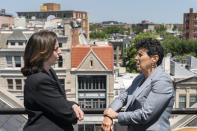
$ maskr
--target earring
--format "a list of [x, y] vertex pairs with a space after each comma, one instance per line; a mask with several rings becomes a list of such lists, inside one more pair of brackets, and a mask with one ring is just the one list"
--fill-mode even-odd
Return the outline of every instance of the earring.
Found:
[[156, 68], [156, 63], [152, 63], [152, 68]]

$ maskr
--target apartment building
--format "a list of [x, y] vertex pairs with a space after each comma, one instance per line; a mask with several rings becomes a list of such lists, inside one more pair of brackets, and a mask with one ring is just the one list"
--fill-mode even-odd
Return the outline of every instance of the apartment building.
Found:
[[190, 12], [188, 13], [184, 13], [183, 22], [183, 40], [187, 40], [190, 39], [188, 40], [193, 40], [197, 39], [197, 13], [193, 13], [193, 8], [190, 8]]

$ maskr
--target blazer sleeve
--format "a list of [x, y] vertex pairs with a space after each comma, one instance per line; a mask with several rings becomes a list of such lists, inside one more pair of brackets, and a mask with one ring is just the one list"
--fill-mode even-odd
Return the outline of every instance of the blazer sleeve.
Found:
[[174, 93], [173, 86], [171, 79], [164, 76], [163, 78], [162, 76], [156, 80], [153, 80], [151, 83], [152, 88], [146, 100], [142, 106], [143, 107], [134, 111], [126, 112], [120, 112], [118, 115], [118, 122], [124, 124], [137, 125], [141, 125], [145, 124], [149, 122], [154, 118], [160, 115], [167, 107], [169, 103], [172, 98]]
[[119, 111], [122, 107], [126, 105], [127, 101], [128, 90], [130, 89], [128, 89], [125, 91], [112, 102], [109, 106], [109, 108], [111, 108], [115, 111]]
[[125, 90], [122, 94], [119, 94], [121, 95], [117, 97], [109, 106], [110, 109], [111, 107], [114, 111], [118, 111], [127, 104], [128, 96], [129, 95], [133, 95], [133, 93], [136, 88], [137, 83], [144, 77], [141, 73], [140, 75], [139, 75], [134, 79], [132, 83], [129, 87], [129, 88]]
[[67, 100], [65, 96], [61, 93], [60, 92], [59, 87], [58, 87], [56, 82], [47, 77], [43, 77], [38, 80], [37, 85], [35, 90], [31, 90], [34, 92], [32, 92], [34, 96], [36, 102], [43, 111], [45, 113], [50, 114], [66, 122], [72, 123], [76, 123], [77, 122], [77, 118], [74, 111], [73, 112], [72, 105], [76, 103]]

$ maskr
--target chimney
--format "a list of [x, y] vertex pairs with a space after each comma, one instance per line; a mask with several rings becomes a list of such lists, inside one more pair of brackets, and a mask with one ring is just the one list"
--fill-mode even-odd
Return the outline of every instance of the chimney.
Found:
[[190, 13], [193, 13], [193, 8], [190, 8]]
[[74, 46], [79, 44], [79, 33], [80, 33], [78, 28], [75, 28], [71, 31], [73, 31], [72, 34], [72, 45]]

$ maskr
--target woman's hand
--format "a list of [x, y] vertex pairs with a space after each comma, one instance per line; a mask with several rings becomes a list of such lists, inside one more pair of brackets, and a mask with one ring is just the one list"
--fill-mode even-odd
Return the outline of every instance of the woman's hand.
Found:
[[103, 119], [101, 127], [102, 131], [113, 131], [113, 123], [112, 119], [106, 116], [104, 116], [104, 119]]
[[80, 108], [78, 105], [74, 104], [72, 107], [78, 119], [79, 120], [83, 120], [84, 118], [84, 113]]
[[105, 108], [104, 115], [105, 116], [107, 116], [113, 119], [117, 119], [118, 117], [118, 113], [116, 112], [111, 108], [107, 108], [106, 110]]

